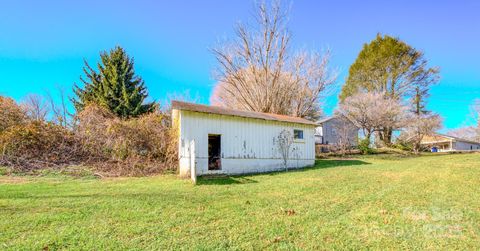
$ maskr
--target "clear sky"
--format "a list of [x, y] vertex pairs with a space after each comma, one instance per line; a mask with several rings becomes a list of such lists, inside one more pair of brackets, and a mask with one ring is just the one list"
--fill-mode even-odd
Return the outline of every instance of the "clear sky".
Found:
[[[93, 64], [97, 61], [99, 52], [121, 44], [135, 60], [137, 73], [144, 78], [152, 99], [163, 101], [168, 93], [181, 93], [187, 91], [200, 96], [203, 103], [207, 103], [214, 83], [212, 76], [215, 60], [209, 50], [218, 41], [233, 35], [233, 27], [237, 22], [248, 20], [252, 14], [253, 1], [247, 0], [158, 1], [84, 0], [80, 1], [48, 0], [0, 0], [0, 94], [7, 95], [19, 100], [29, 93], [43, 93], [60, 85], [70, 91], [73, 83], [79, 81], [84, 59]], [[399, 37], [414, 47], [424, 51], [432, 66], [440, 66], [442, 81], [432, 89], [429, 108], [441, 114], [445, 119], [446, 130], [474, 123], [467, 119], [473, 100], [480, 97], [480, 1], [473, 0], [447, 1], [415, 1], [411, 0], [385, 1], [321, 1], [293, 0], [291, 10], [290, 29], [293, 34], [293, 47], [317, 50], [328, 48], [332, 51], [332, 66], [339, 70], [338, 86], [343, 83], [350, 65], [355, 59], [363, 44], [373, 39], [378, 32]], [[329, 115], [337, 104], [337, 92], [325, 101], [324, 110]]]

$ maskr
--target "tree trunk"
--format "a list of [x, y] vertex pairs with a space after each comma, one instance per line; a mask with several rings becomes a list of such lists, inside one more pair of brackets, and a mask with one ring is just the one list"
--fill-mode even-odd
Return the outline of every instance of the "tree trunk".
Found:
[[391, 146], [392, 134], [393, 130], [390, 128], [385, 128], [382, 133], [381, 138], [382, 136], [382, 140], [386, 147], [387, 146]]
[[419, 153], [420, 148], [420, 144], [418, 143], [414, 143], [414, 147], [413, 151], [414, 149], [414, 154], [418, 155]]

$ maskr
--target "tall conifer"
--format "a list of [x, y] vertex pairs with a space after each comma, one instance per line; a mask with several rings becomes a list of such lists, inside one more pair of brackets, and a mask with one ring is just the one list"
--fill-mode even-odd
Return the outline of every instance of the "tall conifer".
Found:
[[123, 48], [118, 46], [108, 52], [106, 51], [99, 54], [101, 60], [98, 64], [98, 71], [94, 70], [85, 60], [85, 66], [83, 69], [86, 77], [79, 78], [83, 84], [83, 88], [75, 84], [74, 87], [74, 92], [76, 96], [72, 100], [77, 111], [81, 111], [87, 104], [94, 103], [107, 108], [119, 117], [123, 118], [136, 117], [145, 113], [151, 112], [155, 108], [155, 103], [144, 103], [148, 95], [143, 79], [135, 74], [134, 67], [134, 60], [128, 56]]

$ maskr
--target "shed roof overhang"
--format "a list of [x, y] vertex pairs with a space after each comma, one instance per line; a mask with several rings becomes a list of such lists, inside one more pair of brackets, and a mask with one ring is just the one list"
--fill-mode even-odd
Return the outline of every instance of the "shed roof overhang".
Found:
[[172, 101], [172, 107], [173, 109], [211, 114], [215, 114], [240, 117], [259, 119], [271, 121], [275, 121], [292, 123], [310, 125], [315, 127], [316, 123], [312, 121], [302, 118], [290, 116], [269, 113], [265, 113], [249, 111], [245, 111], [232, 109], [216, 106], [211, 106], [198, 104], [179, 101]]

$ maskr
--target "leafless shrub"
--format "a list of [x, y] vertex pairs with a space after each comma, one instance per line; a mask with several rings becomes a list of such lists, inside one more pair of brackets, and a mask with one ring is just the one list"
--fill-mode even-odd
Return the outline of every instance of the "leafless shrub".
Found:
[[26, 113], [27, 117], [31, 119], [32, 120], [41, 121], [45, 121], [49, 112], [49, 107], [46, 101], [42, 96], [35, 94], [28, 94], [23, 100], [21, 104], [21, 106]]
[[72, 120], [73, 114], [69, 110], [67, 105], [68, 99], [63, 88], [57, 85], [57, 95], [56, 99], [50, 92], [47, 92], [47, 98], [50, 104], [50, 108], [52, 112], [52, 120], [53, 122], [62, 126], [66, 128], [72, 128], [74, 121]]
[[277, 145], [282, 158], [285, 170], [288, 171], [288, 161], [292, 143], [293, 145], [293, 137], [292, 133], [288, 130], [283, 129], [280, 133], [277, 138]]

